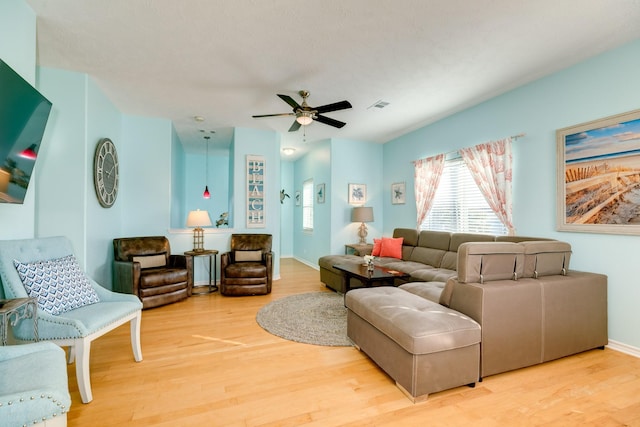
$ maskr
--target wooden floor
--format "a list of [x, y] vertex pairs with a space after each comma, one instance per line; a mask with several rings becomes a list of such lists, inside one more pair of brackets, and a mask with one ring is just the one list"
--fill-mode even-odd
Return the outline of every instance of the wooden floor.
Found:
[[290, 342], [274, 336], [263, 330], [255, 321], [256, 311], [268, 302], [290, 294], [326, 290], [319, 280], [319, 272], [292, 259], [282, 259], [281, 279], [275, 282], [271, 296], [223, 297], [219, 293], [193, 297], [183, 302], [144, 311], [142, 321], [142, 346], [144, 361], [134, 362], [129, 342], [128, 324], [93, 342], [91, 354], [91, 377], [94, 400], [88, 404], [81, 404], [73, 365], [68, 370], [73, 403], [68, 418], [69, 426], [362, 426], [506, 426], [523, 425], [640, 426], [640, 359], [608, 349], [592, 351], [538, 366], [486, 378], [474, 388], [462, 387], [430, 395], [426, 402], [412, 404], [394, 384], [392, 380], [362, 353], [351, 347], [326, 347]]

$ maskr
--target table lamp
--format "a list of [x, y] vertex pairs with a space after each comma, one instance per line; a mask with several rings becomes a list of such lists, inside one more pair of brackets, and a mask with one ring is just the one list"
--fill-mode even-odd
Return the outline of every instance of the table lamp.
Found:
[[351, 220], [353, 222], [360, 222], [361, 224], [359, 228], [358, 235], [360, 238], [359, 244], [366, 244], [367, 228], [364, 222], [373, 222], [373, 208], [361, 206], [353, 208]]
[[199, 210], [191, 211], [189, 212], [186, 225], [188, 227], [194, 227], [194, 245], [193, 252], [204, 252], [204, 233], [203, 226], [211, 226], [212, 224], [209, 216], [208, 211], [203, 211]]

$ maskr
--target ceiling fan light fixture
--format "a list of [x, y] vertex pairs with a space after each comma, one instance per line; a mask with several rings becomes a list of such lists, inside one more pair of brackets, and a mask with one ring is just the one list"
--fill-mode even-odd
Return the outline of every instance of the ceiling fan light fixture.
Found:
[[313, 120], [311, 112], [307, 112], [303, 111], [304, 112], [301, 112], [297, 115], [296, 120], [300, 125], [305, 126], [311, 124]]
[[282, 149], [283, 154], [287, 155], [285, 156], [289, 156], [291, 155], [296, 151], [295, 148], [290, 147], [286, 147]]

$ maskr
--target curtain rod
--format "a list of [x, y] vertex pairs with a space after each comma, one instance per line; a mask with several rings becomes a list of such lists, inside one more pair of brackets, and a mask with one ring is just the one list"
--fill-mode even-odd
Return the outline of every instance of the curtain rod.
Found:
[[[512, 140], [516, 140], [525, 136], [526, 136], [526, 133], [521, 133], [514, 135], [510, 136], [510, 137]], [[460, 149], [456, 150], [444, 153], [445, 157], [452, 155], [457, 154], [459, 155], [459, 151]]]

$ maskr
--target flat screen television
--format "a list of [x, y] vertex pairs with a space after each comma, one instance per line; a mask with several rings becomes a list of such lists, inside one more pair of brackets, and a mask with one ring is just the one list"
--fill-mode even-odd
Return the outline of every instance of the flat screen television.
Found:
[[52, 103], [48, 100], [1, 59], [0, 61], [0, 203], [23, 203], [38, 155], [41, 142], [51, 109]]

